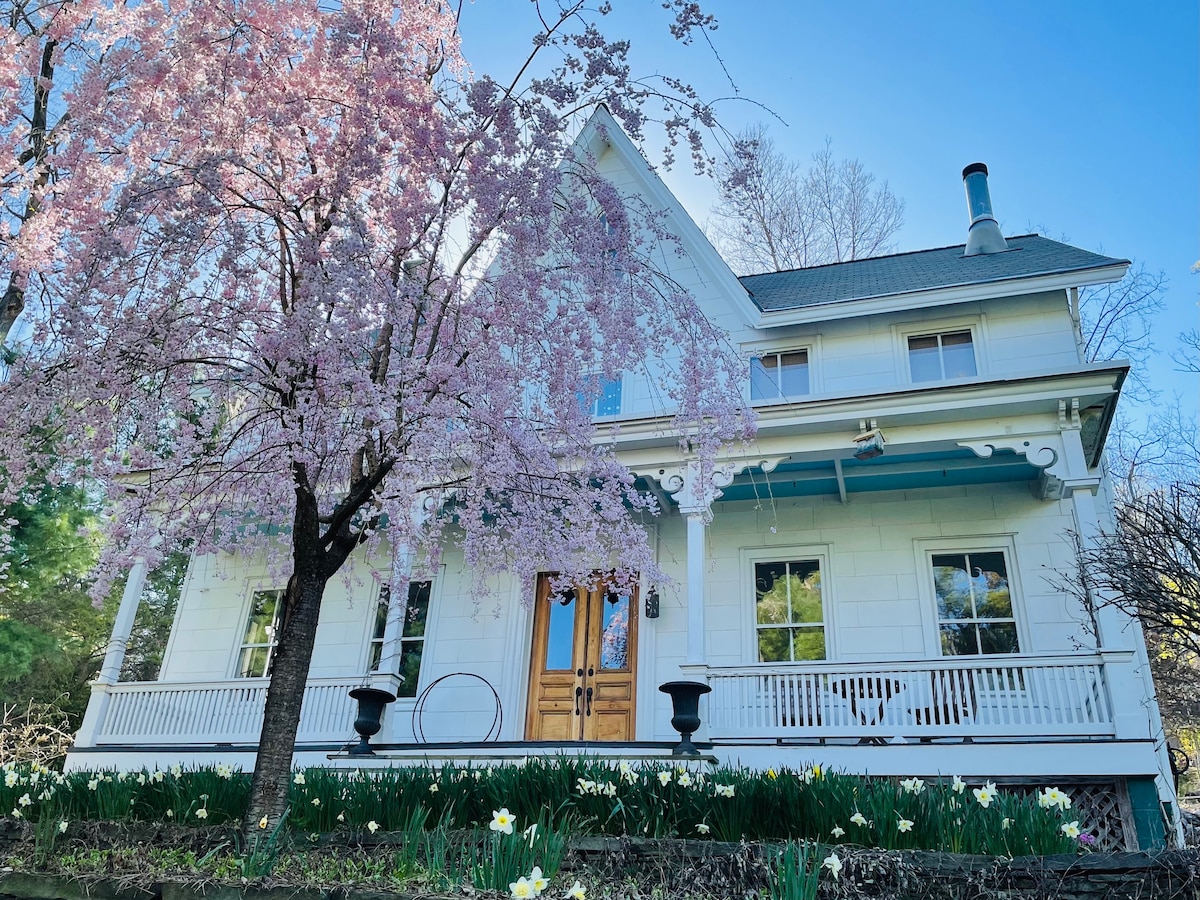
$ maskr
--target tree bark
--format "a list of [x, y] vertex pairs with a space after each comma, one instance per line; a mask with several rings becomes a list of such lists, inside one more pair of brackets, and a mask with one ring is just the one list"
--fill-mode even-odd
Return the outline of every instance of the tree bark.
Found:
[[285, 592], [281, 630], [273, 660], [248, 808], [242, 826], [244, 836], [260, 833], [259, 822], [265, 816], [272, 828], [286, 811], [292, 775], [292, 760], [323, 594], [329, 575], [325, 549], [321, 545], [316, 498], [308, 488], [298, 485], [296, 491], [296, 511], [292, 534], [293, 572]]

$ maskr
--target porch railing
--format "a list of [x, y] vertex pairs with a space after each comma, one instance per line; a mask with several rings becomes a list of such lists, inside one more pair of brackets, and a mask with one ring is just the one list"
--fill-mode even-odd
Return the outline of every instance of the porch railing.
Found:
[[1116, 734], [1103, 661], [1098, 655], [957, 658], [898, 662], [773, 664], [730, 667], [709, 667], [708, 730], [711, 738], [852, 738], [869, 739], [998, 736], [1110, 736]]
[[[233, 681], [178, 683], [146, 682], [119, 683], [108, 687], [109, 704], [95, 737], [95, 744], [163, 743], [168, 744], [207, 743], [256, 743], [261, 729], [268, 679], [240, 679]], [[361, 684], [361, 677], [310, 679], [306, 686], [297, 741], [349, 741], [355, 737], [353, 725], [357, 706], [348, 694], [349, 690]]]

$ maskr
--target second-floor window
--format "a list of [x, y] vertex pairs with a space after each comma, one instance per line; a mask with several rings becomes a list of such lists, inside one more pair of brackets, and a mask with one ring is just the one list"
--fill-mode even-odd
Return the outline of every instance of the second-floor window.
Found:
[[592, 380], [599, 388], [599, 395], [591, 395], [591, 401], [583, 393], [579, 394], [579, 400], [581, 408], [587, 410], [592, 417], [615, 416], [621, 413], [622, 383], [621, 379], [609, 380], [602, 380], [596, 375]]
[[933, 381], [976, 376], [977, 370], [971, 330], [956, 331], [912, 336], [908, 337], [908, 352], [911, 377], [913, 382]]
[[751, 400], [768, 400], [808, 394], [810, 389], [808, 350], [790, 350], [757, 355], [751, 359]]
[[[408, 586], [408, 595], [403, 614], [403, 626], [399, 634], [400, 648], [398, 672], [404, 679], [398, 690], [398, 697], [416, 697], [419, 682], [432, 582], [427, 581], [411, 581]], [[380, 590], [374, 627], [369, 649], [368, 672], [378, 672], [383, 658], [385, 633], [390, 594], [390, 588], [384, 584]]]
[[283, 590], [257, 590], [252, 594], [250, 611], [239, 655], [237, 676], [245, 678], [264, 677], [270, 674], [274, 652], [277, 646], [279, 629], [281, 622]]

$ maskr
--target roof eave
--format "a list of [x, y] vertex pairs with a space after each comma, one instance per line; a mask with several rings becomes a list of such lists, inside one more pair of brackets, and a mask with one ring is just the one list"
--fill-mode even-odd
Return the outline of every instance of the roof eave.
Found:
[[992, 280], [923, 290], [848, 299], [778, 310], [762, 311], [757, 327], [764, 328], [802, 324], [961, 303], [1004, 297], [1039, 293], [1113, 282], [1122, 279], [1129, 267], [1130, 261], [1120, 260], [1111, 264], [1097, 267]]

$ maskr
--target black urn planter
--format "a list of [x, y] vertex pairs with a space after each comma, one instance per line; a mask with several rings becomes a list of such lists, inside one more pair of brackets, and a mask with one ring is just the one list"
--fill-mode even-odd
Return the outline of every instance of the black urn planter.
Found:
[[350, 691], [349, 696], [358, 702], [358, 713], [353, 725], [360, 738], [359, 743], [349, 748], [348, 754], [354, 756], [375, 755], [369, 744], [369, 738], [380, 731], [382, 714], [386, 705], [396, 700], [396, 696], [385, 690], [367, 687], [360, 687]]
[[659, 685], [659, 690], [670, 695], [673, 708], [672, 727], [680, 733], [682, 740], [672, 751], [672, 756], [699, 756], [700, 752], [691, 740], [691, 736], [700, 726], [701, 722], [698, 712], [699, 700], [702, 695], [711, 692], [711, 687], [705, 683], [686, 681], [673, 681]]

